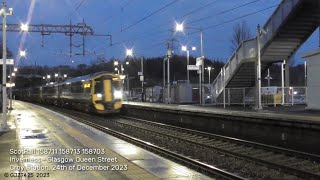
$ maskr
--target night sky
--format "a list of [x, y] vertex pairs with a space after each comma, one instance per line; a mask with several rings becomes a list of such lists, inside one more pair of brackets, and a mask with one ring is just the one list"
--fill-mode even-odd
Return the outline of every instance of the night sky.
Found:
[[[52, 66], [59, 65], [77, 65], [83, 63], [91, 64], [99, 56], [109, 59], [113, 57], [121, 59], [125, 58], [125, 48], [133, 48], [135, 56], [155, 57], [164, 55], [166, 51], [165, 42], [170, 38], [171, 34], [170, 29], [174, 28], [176, 22], [183, 22], [188, 28], [205, 28], [210, 26], [219, 25], [204, 31], [204, 53], [207, 58], [219, 58], [228, 59], [232, 53], [230, 41], [233, 27], [236, 23], [246, 21], [251, 30], [251, 35], [255, 35], [257, 23], [263, 25], [267, 20], [276, 7], [274, 7], [256, 14], [227, 23], [223, 22], [235, 19], [246, 14], [279, 4], [280, 0], [243, 0], [239, 1], [231, 0], [138, 0], [22, 0], [11, 0], [6, 2], [8, 8], [12, 7], [15, 15], [7, 17], [7, 23], [13, 23], [18, 24], [28, 22], [31, 24], [42, 24], [65, 25], [71, 22], [75, 24], [84, 21], [94, 29], [95, 33], [100, 34], [112, 34], [114, 46], [110, 47], [108, 37], [92, 37], [88, 36], [86, 39], [86, 57], [78, 56], [69, 57], [69, 37], [62, 34], [53, 34], [49, 36], [45, 36], [44, 42], [44, 47], [41, 47], [41, 37], [40, 33], [20, 33], [8, 32], [8, 48], [17, 56], [19, 48], [27, 50], [27, 57], [19, 60], [18, 64], [22, 66], [35, 64]], [[186, 44], [197, 47], [197, 51], [190, 54], [197, 57], [200, 53], [200, 42], [199, 33], [191, 29], [181, 33], [176, 33], [175, 36], [179, 42], [175, 43], [175, 54], [183, 55], [185, 53], [180, 50], [180, 45]], [[302, 61], [299, 57], [301, 53], [314, 49], [318, 46], [318, 35], [316, 31], [297, 53], [298, 63]], [[82, 48], [78, 47], [82, 42], [81, 36], [74, 36], [73, 41], [73, 53], [82, 53]], [[250, 2], [250, 4], [234, 10], [223, 13], [223, 12]]]

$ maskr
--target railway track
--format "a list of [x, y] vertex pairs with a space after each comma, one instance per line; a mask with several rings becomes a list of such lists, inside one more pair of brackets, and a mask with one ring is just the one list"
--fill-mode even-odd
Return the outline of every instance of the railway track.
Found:
[[77, 112], [70, 110], [63, 110], [59, 108], [55, 108], [49, 107], [53, 110], [80, 122], [95, 128], [101, 131], [114, 136], [141, 147], [164, 157], [166, 157], [187, 166], [192, 168], [200, 172], [208, 175], [215, 178], [222, 179], [236, 179], [243, 180], [247, 178], [245, 178], [233, 173], [218, 168], [195, 159], [188, 157], [182, 155], [177, 152], [171, 151], [168, 149], [158, 146], [147, 141], [142, 140], [131, 136], [127, 134], [111, 129], [110, 128], [92, 121], [92, 118], [97, 119], [102, 118], [82, 113]]
[[[240, 179], [243, 177], [257, 179], [320, 179], [320, 156], [291, 150], [238, 139], [196, 131], [192, 130], [148, 121], [129, 117], [113, 117], [105, 118], [57, 108], [57, 111], [98, 129], [138, 145], [157, 153], [188, 165], [200, 171], [211, 175], [215, 174], [218, 169], [227, 174], [220, 176], [229, 179]], [[227, 172], [235, 172], [238, 174], [229, 173]], [[94, 124], [91, 119], [94, 119]]]

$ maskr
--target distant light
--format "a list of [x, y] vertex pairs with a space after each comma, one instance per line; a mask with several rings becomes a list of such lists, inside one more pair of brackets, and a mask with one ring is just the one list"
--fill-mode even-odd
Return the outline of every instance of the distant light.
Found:
[[74, 60], [70, 61], [73, 63], [74, 63]]
[[129, 56], [133, 56], [133, 50], [131, 49], [126, 49], [126, 55]]
[[179, 24], [180, 23], [176, 23], [176, 32], [183, 32], [184, 26], [183, 28], [183, 23]]
[[118, 66], [119, 62], [118, 61], [114, 61], [114, 65], [117, 66]]
[[127, 60], [126, 65], [129, 65], [129, 61], [128, 62]]
[[211, 71], [212, 68], [210, 67], [206, 68], [209, 70], [207, 71]]
[[115, 68], [115, 71], [118, 71], [118, 68]]
[[54, 76], [57, 77], [58, 77], [58, 74], [56, 72]]
[[67, 74], [64, 74], [63, 77], [66, 78], [67, 76]]
[[14, 77], [16, 74], [14, 72], [10, 75]]
[[50, 79], [52, 77], [49, 75], [47, 75], [47, 79]]
[[26, 57], [26, 51], [24, 50], [20, 50], [19, 53], [20, 57]]
[[187, 46], [183, 46], [181, 47], [182, 51], [187, 51]]
[[15, 72], [19, 69], [15, 67], [14, 69], [14, 73]]
[[45, 79], [45, 77], [42, 78]]
[[122, 80], [125, 79], [126, 75], [120, 75], [120, 79]]
[[195, 51], [196, 49], [196, 47], [192, 47], [192, 51]]
[[296, 91], [294, 91], [294, 95], [298, 94], [298, 92]]
[[98, 98], [102, 98], [102, 94], [100, 93], [98, 93], [97, 96]]
[[52, 82], [50, 82], [50, 84], [55, 84]]
[[10, 78], [10, 76], [7, 77]]
[[27, 32], [29, 29], [29, 27], [27, 23], [25, 24], [22, 23], [20, 27], [21, 31], [23, 31]]
[[84, 82], [86, 80], [81, 80], [81, 82]]

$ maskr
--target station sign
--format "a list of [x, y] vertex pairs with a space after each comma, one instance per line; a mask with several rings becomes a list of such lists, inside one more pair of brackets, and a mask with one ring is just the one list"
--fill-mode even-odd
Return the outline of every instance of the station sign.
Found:
[[187, 68], [187, 70], [199, 70], [200, 68], [200, 66], [194, 65], [188, 65]]
[[197, 57], [196, 60], [196, 65], [199, 66], [203, 64], [203, 59], [205, 58], [201, 57]]
[[[6, 64], [9, 65], [14, 65], [14, 59], [6, 59]], [[0, 59], [0, 63], [2, 66], [3, 63], [3, 59]]]

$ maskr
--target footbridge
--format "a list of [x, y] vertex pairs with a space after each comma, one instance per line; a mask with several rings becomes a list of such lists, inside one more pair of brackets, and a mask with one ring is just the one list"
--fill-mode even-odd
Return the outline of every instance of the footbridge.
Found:
[[[264, 33], [261, 33], [260, 38], [260, 45], [262, 73], [270, 64], [277, 62], [290, 59], [304, 42], [307, 40], [320, 24], [320, 0], [282, 0], [282, 1], [270, 17], [263, 27]], [[225, 88], [251, 87], [255, 84], [256, 76], [255, 65], [257, 58], [257, 37], [243, 42], [240, 44], [213, 83], [213, 97], [218, 98]]]

